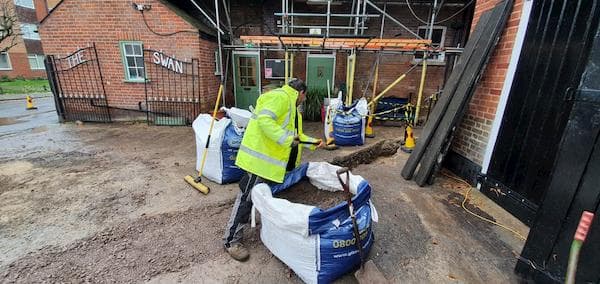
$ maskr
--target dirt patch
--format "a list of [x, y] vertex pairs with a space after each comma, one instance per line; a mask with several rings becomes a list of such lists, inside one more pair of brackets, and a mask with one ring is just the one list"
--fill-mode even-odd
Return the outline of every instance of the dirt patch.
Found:
[[30, 163], [25, 161], [13, 161], [1, 164], [0, 165], [0, 175], [8, 176], [12, 176], [22, 174], [33, 169], [33, 164]]
[[331, 163], [335, 165], [346, 167], [351, 169], [361, 164], [369, 164], [373, 162], [380, 157], [385, 157], [394, 155], [397, 151], [401, 144], [401, 140], [382, 140], [370, 146], [343, 157], [335, 157]]
[[40, 133], [45, 132], [49, 129], [48, 128], [47, 126], [42, 126], [38, 127], [32, 128], [31, 132], [34, 133]]
[[10, 125], [19, 123], [20, 121], [14, 118], [4, 117], [0, 117], [0, 126]]
[[57, 283], [92, 282], [137, 282], [148, 280], [154, 276], [164, 273], [181, 271], [193, 265], [204, 263], [222, 252], [220, 238], [233, 201], [228, 201], [208, 207], [191, 209], [186, 211], [149, 216], [145, 216], [130, 223], [123, 223], [115, 227], [104, 230], [91, 237], [75, 242], [66, 248], [56, 247], [48, 247], [27, 255], [10, 264], [6, 272], [0, 276], [0, 282], [46, 282]]
[[274, 195], [274, 197], [285, 199], [291, 202], [315, 206], [323, 209], [327, 209], [333, 207], [346, 200], [346, 194], [342, 191], [333, 192], [319, 189], [306, 180], [304, 180], [284, 191]]

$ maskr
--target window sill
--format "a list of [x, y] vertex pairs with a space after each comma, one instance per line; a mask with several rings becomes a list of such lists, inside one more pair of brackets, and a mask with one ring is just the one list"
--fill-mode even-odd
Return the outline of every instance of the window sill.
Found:
[[14, 69], [10, 68], [0, 68], [0, 71], [11, 71]]
[[[122, 81], [125, 83], [144, 83], [147, 81], [143, 79], [126, 79]], [[150, 80], [146, 80], [149, 82], [150, 82]]]

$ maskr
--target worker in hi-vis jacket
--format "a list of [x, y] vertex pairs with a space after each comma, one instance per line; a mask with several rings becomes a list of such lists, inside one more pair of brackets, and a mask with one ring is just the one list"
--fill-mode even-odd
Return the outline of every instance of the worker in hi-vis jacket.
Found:
[[231, 216], [225, 231], [224, 243], [225, 249], [231, 257], [239, 261], [245, 261], [249, 256], [249, 252], [241, 243], [244, 228], [249, 221], [252, 205], [250, 194], [253, 187], [260, 183], [282, 183], [286, 173], [300, 165], [302, 148], [316, 149], [324, 146], [322, 140], [304, 135], [302, 129], [302, 117], [297, 108], [305, 100], [307, 87], [301, 79], [291, 79], [288, 84], [263, 94], [258, 98], [254, 112], [244, 134], [236, 160], [236, 165], [247, 172], [239, 183], [241, 192], [238, 193]]

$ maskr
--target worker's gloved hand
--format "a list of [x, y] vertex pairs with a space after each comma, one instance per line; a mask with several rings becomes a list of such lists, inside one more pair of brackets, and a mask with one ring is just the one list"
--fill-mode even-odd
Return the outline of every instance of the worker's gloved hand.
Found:
[[291, 144], [292, 147], [297, 147], [299, 145], [300, 141], [299, 136], [295, 135], [297, 136], [294, 136], [294, 138], [292, 142], [292, 146]]

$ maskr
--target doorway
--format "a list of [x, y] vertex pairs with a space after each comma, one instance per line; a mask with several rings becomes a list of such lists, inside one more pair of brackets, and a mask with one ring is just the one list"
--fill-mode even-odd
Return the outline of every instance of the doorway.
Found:
[[260, 93], [261, 87], [260, 64], [260, 55], [258, 52], [238, 51], [233, 51], [233, 67], [234, 85], [235, 103], [236, 107], [244, 109], [249, 109], [249, 106], [255, 106]]
[[307, 56], [306, 83], [309, 89], [327, 89], [327, 81], [329, 80], [331, 86], [333, 86], [335, 77], [335, 54], [310, 54], [310, 52]]

